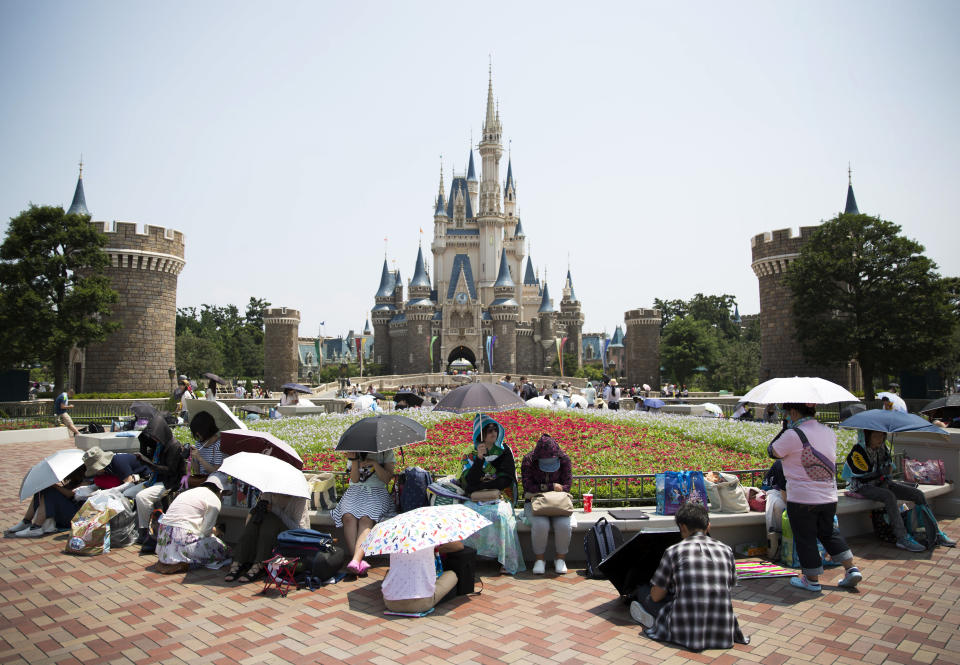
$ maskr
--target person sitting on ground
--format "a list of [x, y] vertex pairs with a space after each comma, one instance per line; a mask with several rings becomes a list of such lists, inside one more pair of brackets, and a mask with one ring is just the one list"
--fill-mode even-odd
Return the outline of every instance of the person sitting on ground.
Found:
[[[85, 451], [82, 458], [88, 477], [92, 477], [98, 488], [103, 489], [110, 489], [126, 484], [136, 484], [145, 475], [149, 472], [149, 467], [140, 460], [136, 454], [107, 452], [98, 447], [94, 446]], [[128, 494], [128, 498], [133, 498], [135, 494]]]
[[[886, 432], [870, 430], [858, 430], [858, 442], [847, 456], [841, 476], [849, 481], [849, 490], [865, 498], [883, 503], [891, 526], [897, 539], [896, 547], [914, 552], [921, 552], [927, 550], [907, 532], [898, 505], [898, 499], [910, 501], [917, 506], [927, 506], [926, 496], [922, 491], [910, 485], [894, 481], [890, 477], [895, 468], [889, 448], [885, 444]], [[955, 543], [938, 530], [937, 543], [949, 547], [954, 547]]]
[[350, 484], [331, 514], [336, 526], [343, 528], [346, 548], [351, 557], [346, 569], [356, 576], [364, 576], [371, 565], [364, 560], [363, 543], [370, 530], [377, 522], [393, 517], [396, 513], [395, 504], [386, 487], [394, 475], [395, 455], [393, 449], [382, 453], [366, 453], [350, 452], [346, 453]]
[[75, 491], [83, 482], [86, 468], [81, 465], [59, 482], [36, 493], [33, 497], [21, 521], [4, 531], [4, 535], [25, 538], [41, 537], [70, 527], [72, 519], [83, 502], [75, 498]]
[[572, 465], [569, 457], [549, 435], [543, 434], [531, 452], [524, 456], [521, 465], [521, 474], [526, 500], [524, 506], [525, 518], [531, 526], [531, 538], [535, 561], [532, 572], [539, 575], [545, 572], [545, 555], [549, 530], [553, 525], [556, 556], [554, 566], [557, 574], [564, 574], [568, 571], [565, 561], [572, 535], [572, 516], [539, 516], [533, 514], [530, 496], [546, 491], [569, 492], [572, 482]]
[[186, 460], [189, 455], [189, 449], [181, 445], [175, 438], [163, 415], [158, 414], [154, 416], [145, 428], [139, 433], [140, 451], [135, 456], [148, 467], [147, 476], [143, 481], [124, 491], [125, 496], [134, 497], [137, 510], [137, 521], [139, 532], [137, 543], [144, 544], [148, 538], [149, 521], [155, 504], [168, 493], [177, 489], [186, 471]]
[[68, 430], [71, 436], [75, 436], [80, 433], [74, 424], [71, 417], [67, 411], [75, 406], [69, 403], [69, 399], [74, 396], [74, 392], [71, 388], [57, 396], [54, 403], [54, 409], [55, 413], [59, 418], [62, 423]]
[[185, 572], [191, 568], [205, 567], [218, 568], [229, 561], [229, 549], [220, 538], [221, 534], [216, 526], [222, 505], [221, 496], [227, 482], [227, 477], [219, 473], [213, 473], [199, 486], [179, 493], [161, 518], [156, 550], [159, 561], [157, 571], [166, 574]]
[[463, 543], [458, 541], [441, 545], [436, 548], [429, 547], [410, 553], [394, 553], [390, 555], [390, 565], [381, 587], [385, 605], [390, 612], [421, 614], [427, 612], [448, 596], [456, 587], [458, 580], [456, 573], [450, 570], [443, 571], [438, 577], [436, 562], [437, 553], [448, 553], [465, 549]]
[[212, 414], [205, 411], [200, 411], [194, 415], [190, 422], [190, 431], [198, 445], [189, 445], [190, 462], [189, 460], [190, 476], [188, 483], [190, 487], [196, 487], [203, 483], [207, 476], [217, 471], [223, 462], [223, 455], [220, 448], [220, 431]]
[[285, 530], [310, 528], [308, 499], [279, 493], [264, 493], [254, 507], [250, 510], [242, 532], [233, 551], [233, 563], [225, 578], [227, 582], [237, 581], [241, 583], [247, 583], [260, 579], [265, 573], [263, 562], [269, 559], [279, 534]]
[[473, 534], [464, 543], [476, 549], [479, 556], [496, 558], [502, 565], [502, 572], [512, 575], [525, 569], [517, 531], [513, 503], [517, 495], [516, 467], [513, 452], [504, 440], [505, 430], [501, 424], [486, 414], [477, 413], [473, 423], [473, 452], [463, 458], [459, 483], [471, 500], [464, 504], [487, 518], [492, 524]]
[[729, 546], [706, 535], [710, 527], [708, 510], [699, 503], [686, 502], [676, 511], [675, 520], [683, 540], [667, 548], [649, 584], [637, 591], [638, 600], [631, 602], [630, 612], [635, 621], [643, 625], [645, 635], [654, 640], [675, 643], [694, 651], [731, 648], [734, 643], [748, 644], [750, 640], [743, 635], [732, 606], [731, 591], [738, 581], [733, 552]]

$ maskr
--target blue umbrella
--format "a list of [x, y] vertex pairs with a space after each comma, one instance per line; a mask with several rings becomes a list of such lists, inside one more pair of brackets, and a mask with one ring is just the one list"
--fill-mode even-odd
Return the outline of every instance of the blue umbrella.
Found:
[[840, 427], [855, 429], [864, 429], [888, 432], [928, 431], [944, 435], [948, 434], [945, 430], [932, 424], [919, 416], [903, 412], [878, 409], [871, 409], [855, 414], [840, 423]]
[[643, 401], [644, 406], [648, 408], [658, 409], [663, 407], [666, 403], [662, 400], [654, 398], [645, 398]]

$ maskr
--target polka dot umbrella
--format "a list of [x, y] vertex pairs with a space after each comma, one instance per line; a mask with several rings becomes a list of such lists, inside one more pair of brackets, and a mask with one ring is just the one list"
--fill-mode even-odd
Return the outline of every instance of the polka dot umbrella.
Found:
[[334, 450], [345, 452], [360, 452], [377, 453], [424, 441], [426, 437], [426, 428], [411, 418], [392, 414], [390, 415], [377, 415], [360, 419], [343, 432]]

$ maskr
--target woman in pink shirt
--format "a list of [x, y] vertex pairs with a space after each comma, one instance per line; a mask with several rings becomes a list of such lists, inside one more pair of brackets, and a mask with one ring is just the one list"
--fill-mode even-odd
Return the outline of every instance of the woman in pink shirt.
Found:
[[[450, 570], [444, 571], [438, 577], [435, 559], [436, 555], [433, 547], [407, 554], [390, 554], [390, 566], [381, 588], [386, 607], [389, 611], [402, 613], [419, 614], [430, 610], [456, 587], [458, 579], [456, 573]], [[439, 546], [438, 550], [442, 552], [451, 552], [464, 549], [463, 543], [458, 541]]]
[[781, 406], [786, 415], [785, 428], [768, 446], [768, 453], [772, 458], [781, 459], [786, 482], [787, 512], [803, 574], [789, 579], [791, 585], [814, 592], [822, 591], [818, 580], [823, 568], [816, 541], [821, 542], [833, 561], [841, 563], [847, 572], [838, 586], [855, 588], [863, 576], [854, 564], [852, 553], [844, 539], [833, 527], [837, 504], [836, 469], [836, 437], [833, 430], [815, 420], [815, 404], [788, 403]]

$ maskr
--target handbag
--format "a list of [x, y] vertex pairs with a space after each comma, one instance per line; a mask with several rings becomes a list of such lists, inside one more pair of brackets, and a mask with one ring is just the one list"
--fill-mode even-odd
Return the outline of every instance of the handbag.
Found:
[[747, 501], [751, 511], [761, 512], [765, 513], [766, 511], [767, 499], [766, 492], [755, 487], [747, 488]]
[[707, 502], [707, 494], [702, 471], [669, 471], [656, 474], [655, 479], [657, 508], [656, 515], [673, 515], [682, 504], [688, 501], [698, 502], [706, 508]]
[[337, 505], [337, 499], [335, 479], [334, 475], [329, 472], [324, 472], [318, 474], [307, 476], [306, 479], [311, 492], [311, 510], [330, 511]]
[[548, 517], [557, 516], [568, 516], [572, 514], [574, 510], [573, 501], [570, 493], [559, 491], [547, 491], [549, 492], [538, 493], [531, 496], [531, 511], [534, 516], [544, 516]]
[[501, 491], [497, 489], [486, 489], [484, 490], [479, 490], [475, 491], [470, 494], [470, 500], [475, 502], [494, 501], [499, 500], [501, 495]]
[[935, 485], [941, 485], [945, 484], [945, 473], [943, 460], [937, 459], [921, 460], [905, 457], [903, 463], [903, 470], [905, 482]]

